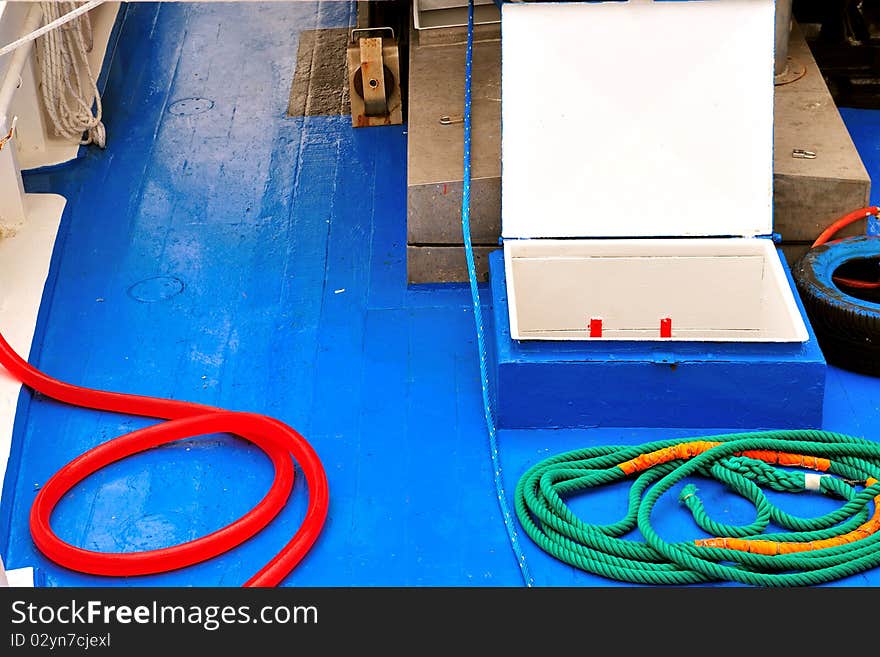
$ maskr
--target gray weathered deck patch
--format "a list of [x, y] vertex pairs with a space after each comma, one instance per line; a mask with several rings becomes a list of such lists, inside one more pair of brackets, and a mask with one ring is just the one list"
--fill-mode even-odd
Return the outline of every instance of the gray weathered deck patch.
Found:
[[300, 33], [295, 72], [290, 94], [287, 115], [292, 116], [345, 115], [350, 113], [349, 96], [346, 66], [346, 51], [349, 35], [348, 28], [307, 30]]

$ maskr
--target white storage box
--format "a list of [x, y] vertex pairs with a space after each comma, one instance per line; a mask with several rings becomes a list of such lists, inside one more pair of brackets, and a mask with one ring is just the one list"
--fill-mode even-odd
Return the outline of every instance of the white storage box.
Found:
[[774, 45], [774, 2], [770, 0], [631, 0], [627, 2], [504, 4], [502, 11], [502, 225], [511, 337], [517, 340], [657, 340], [739, 342], [805, 342], [809, 334], [772, 240]]
[[[510, 294], [511, 334], [517, 339], [570, 340], [574, 339], [655, 340], [661, 337], [660, 321], [669, 320], [670, 335], [674, 340], [760, 342], [807, 341], [808, 335], [773, 243], [767, 239], [731, 239], [581, 240], [513, 240], [505, 243], [505, 266]], [[590, 322], [597, 319], [602, 320], [601, 335], [590, 338]]]

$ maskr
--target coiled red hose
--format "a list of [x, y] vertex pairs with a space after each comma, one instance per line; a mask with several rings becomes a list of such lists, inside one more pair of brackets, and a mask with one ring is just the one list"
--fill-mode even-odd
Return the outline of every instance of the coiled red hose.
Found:
[[[315, 542], [323, 526], [328, 511], [329, 495], [325, 471], [315, 451], [298, 432], [279, 421], [262, 415], [229, 411], [199, 404], [81, 388], [55, 379], [34, 368], [18, 355], [0, 334], [0, 364], [21, 383], [46, 396], [65, 403], [91, 409], [163, 419], [167, 422], [131, 432], [93, 448], [64, 466], [42, 487], [31, 508], [30, 529], [35, 544], [45, 556], [61, 566], [83, 573], [112, 576], [131, 576], [159, 573], [181, 568], [212, 558], [242, 543], [262, 530], [284, 507], [292, 489], [294, 478], [293, 457], [303, 470], [309, 489], [308, 507], [301, 527], [280, 552], [243, 585], [249, 587], [265, 587], [278, 585], [303, 558]], [[254, 443], [268, 455], [274, 466], [274, 480], [267, 494], [253, 509], [234, 522], [206, 536], [171, 547], [133, 553], [104, 553], [79, 548], [59, 539], [50, 526], [51, 514], [57, 503], [72, 487], [103, 467], [132, 455], [169, 442], [217, 432], [230, 433]]]

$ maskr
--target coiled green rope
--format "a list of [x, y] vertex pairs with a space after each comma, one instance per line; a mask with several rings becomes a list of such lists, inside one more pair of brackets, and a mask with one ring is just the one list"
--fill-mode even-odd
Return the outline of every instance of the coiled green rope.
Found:
[[[520, 479], [515, 492], [515, 511], [525, 532], [546, 552], [572, 566], [608, 578], [632, 583], [677, 585], [727, 580], [753, 585], [783, 587], [815, 585], [846, 577], [880, 566], [880, 515], [875, 499], [880, 491], [880, 443], [827, 431], [794, 430], [731, 434], [714, 437], [658, 441], [636, 446], [600, 446], [572, 451], [546, 459], [529, 469]], [[677, 484], [690, 477], [713, 478], [755, 505], [756, 519], [748, 525], [732, 526], [710, 519], [692, 482], [682, 489], [679, 500], [691, 512], [698, 527], [733, 544], [740, 540], [739, 549], [666, 541], [653, 529], [652, 512], [659, 499]], [[583, 522], [568, 506], [565, 499], [630, 477], [632, 481], [626, 517], [607, 526]], [[819, 517], [803, 518], [788, 514], [768, 501], [763, 489], [787, 492], [816, 492], [846, 500], [840, 508]], [[806, 465], [823, 458], [822, 476], [767, 463], [767, 454], [803, 455]], [[713, 441], [691, 457], [658, 462], [658, 450], [685, 450], [701, 441]], [[637, 529], [645, 541], [623, 538]], [[743, 453], [764, 450], [764, 460]], [[771, 524], [788, 531], [764, 533]], [[639, 459], [639, 466], [626, 464]]]

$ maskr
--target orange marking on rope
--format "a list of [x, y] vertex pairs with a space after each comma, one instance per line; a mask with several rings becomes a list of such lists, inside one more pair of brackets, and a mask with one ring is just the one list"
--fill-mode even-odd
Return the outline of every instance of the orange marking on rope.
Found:
[[[721, 538], [699, 539], [693, 542], [698, 546], [703, 547], [727, 549], [769, 556], [773, 556], [818, 550], [834, 547], [864, 539], [880, 530], [880, 494], [874, 498], [874, 512], [872, 517], [861, 526], [846, 534], [836, 537], [803, 543], [795, 543], [729, 538]], [[879, 481], [870, 477], [865, 483], [868, 488]]]
[[831, 464], [829, 459], [807, 455], [792, 454], [783, 452], [778, 452], [766, 450], [750, 450], [736, 454], [763, 461], [769, 464], [773, 464], [787, 466], [802, 467], [824, 472], [830, 468]]
[[[692, 441], [671, 446], [649, 453], [641, 455], [617, 466], [627, 475], [645, 471], [656, 465], [678, 459], [690, 459], [723, 443], [712, 441]], [[734, 455], [748, 457], [763, 461], [769, 464], [803, 467], [824, 472], [830, 468], [831, 464], [829, 459], [819, 457], [766, 450], [749, 450], [744, 452], [738, 452]]]
[[641, 455], [617, 466], [628, 475], [647, 470], [656, 465], [679, 459], [688, 459], [705, 452], [721, 444], [720, 442], [702, 441], [685, 442]]

